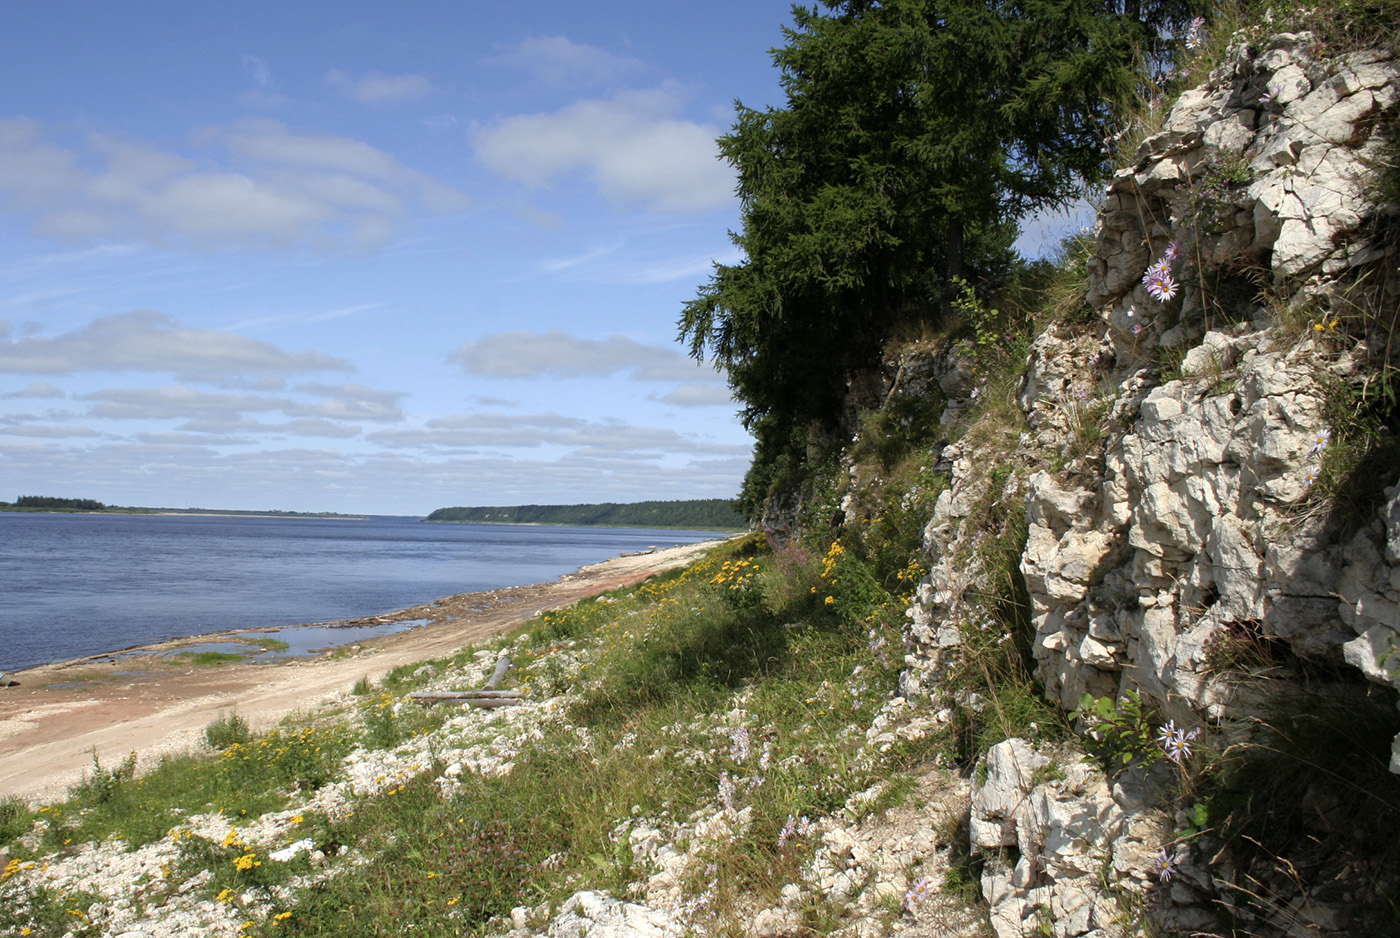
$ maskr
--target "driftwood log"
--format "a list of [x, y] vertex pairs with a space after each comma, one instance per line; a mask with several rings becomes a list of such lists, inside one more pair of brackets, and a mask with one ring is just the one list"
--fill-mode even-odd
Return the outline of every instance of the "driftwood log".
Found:
[[524, 700], [522, 692], [518, 690], [496, 690], [496, 685], [501, 681], [512, 664], [507, 656], [502, 655], [498, 660], [493, 675], [482, 690], [413, 692], [407, 696], [427, 708], [441, 702], [455, 702], [482, 709], [492, 709], [523, 704]]

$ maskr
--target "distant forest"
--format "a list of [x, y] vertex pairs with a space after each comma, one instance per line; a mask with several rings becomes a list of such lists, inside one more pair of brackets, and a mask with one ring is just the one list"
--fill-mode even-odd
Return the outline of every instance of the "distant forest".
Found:
[[364, 515], [351, 515], [329, 512], [302, 512], [270, 509], [258, 510], [187, 508], [127, 507], [106, 504], [94, 499], [41, 496], [19, 496], [13, 503], [0, 500], [0, 511], [59, 512], [101, 512], [123, 514], [193, 514], [245, 515], [260, 517], [297, 517], [363, 519]]
[[574, 525], [739, 530], [748, 528], [746, 520], [727, 499], [648, 501], [624, 504], [613, 503], [562, 505], [529, 505], [509, 507], [455, 507], [438, 509], [430, 514], [425, 520], [455, 522]]
[[14, 503], [0, 502], [0, 508], [23, 509], [45, 511], [99, 511], [106, 510], [108, 506], [101, 502], [93, 499], [68, 498], [44, 496], [19, 496]]

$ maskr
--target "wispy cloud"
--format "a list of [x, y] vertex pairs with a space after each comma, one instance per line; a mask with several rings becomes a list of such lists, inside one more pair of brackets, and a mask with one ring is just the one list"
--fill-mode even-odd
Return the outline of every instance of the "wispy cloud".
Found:
[[4, 394], [3, 397], [9, 399], [45, 399], [62, 398], [67, 395], [63, 390], [47, 382], [36, 382], [23, 389]]
[[394, 157], [361, 141], [334, 135], [297, 133], [277, 121], [251, 117], [196, 134], [195, 146], [214, 151], [216, 158], [196, 160], [130, 139], [95, 133], [72, 145], [55, 145], [55, 133], [35, 120], [15, 118], [0, 120], [0, 200], [11, 210], [31, 217], [36, 233], [62, 239], [120, 238], [141, 240], [166, 248], [172, 243], [196, 246], [266, 246], [300, 244], [322, 249], [375, 247], [389, 240], [400, 220], [414, 213], [446, 213], [462, 209], [466, 198], [448, 185], [402, 165]]
[[706, 383], [683, 384], [663, 395], [655, 396], [655, 400], [676, 406], [689, 407], [734, 406], [735, 402], [731, 392], [723, 383]]
[[712, 372], [671, 348], [643, 344], [621, 335], [614, 335], [602, 340], [578, 337], [556, 329], [540, 333], [517, 331], [498, 333], [467, 342], [447, 359], [462, 366], [469, 374], [494, 377], [529, 378], [552, 377], [558, 378], [601, 377], [624, 372], [638, 381], [704, 381]]
[[8, 324], [0, 320], [0, 372], [31, 374], [67, 374], [102, 371], [195, 372], [212, 376], [263, 372], [286, 373], [352, 370], [347, 361], [311, 351], [292, 353], [260, 341], [228, 332], [182, 328], [167, 315], [149, 309], [96, 319], [84, 327], [53, 337], [36, 336], [8, 339]]
[[486, 59], [487, 64], [503, 65], [524, 71], [537, 81], [550, 86], [575, 88], [601, 86], [645, 71], [648, 67], [639, 60], [619, 55], [594, 46], [574, 42], [563, 36], [538, 37], [528, 37], [518, 43], [498, 47], [499, 53]]
[[713, 457], [742, 455], [750, 450], [747, 446], [719, 444], [693, 438], [668, 428], [641, 426], [617, 420], [585, 420], [552, 414], [509, 415], [489, 414], [457, 415], [432, 421], [425, 428], [384, 430], [370, 434], [366, 439], [387, 447], [403, 449], [505, 449], [550, 447], [563, 448], [578, 454], [606, 454], [609, 458], [635, 460], [654, 459], [664, 454], [701, 454]]
[[371, 105], [383, 105], [410, 102], [429, 96], [438, 90], [432, 81], [424, 75], [416, 74], [388, 75], [373, 71], [357, 78], [340, 69], [334, 69], [327, 72], [324, 79], [325, 85], [360, 103]]
[[275, 108], [287, 103], [288, 98], [279, 92], [270, 68], [264, 59], [252, 54], [243, 54], [241, 61], [244, 73], [255, 87], [238, 96], [239, 103], [246, 108], [263, 110]]
[[677, 117], [683, 102], [674, 86], [645, 91], [625, 91], [605, 99], [583, 99], [552, 113], [540, 113], [503, 118], [473, 133], [477, 157], [496, 173], [538, 190], [568, 173], [584, 171], [604, 197], [623, 206], [639, 205], [651, 211], [671, 213], [700, 213], [723, 207], [733, 200], [734, 178], [731, 168], [720, 160], [716, 140], [721, 128]]

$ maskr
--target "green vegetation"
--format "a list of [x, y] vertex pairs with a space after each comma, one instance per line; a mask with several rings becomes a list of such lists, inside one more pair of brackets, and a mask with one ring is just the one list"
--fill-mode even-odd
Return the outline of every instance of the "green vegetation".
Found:
[[108, 505], [94, 499], [39, 496], [19, 496], [14, 503], [0, 501], [0, 511], [27, 512], [95, 512], [113, 514], [181, 514], [204, 515], [210, 514], [265, 517], [291, 517], [334, 518], [352, 520], [364, 520], [366, 516], [341, 514], [332, 512], [303, 512], [279, 510], [248, 510], [226, 509], [135, 507]]
[[[454, 936], [506, 929], [488, 919], [590, 889], [635, 896], [654, 872], [631, 835], [659, 831], [695, 859], [678, 874], [686, 902], [670, 912], [681, 928], [742, 935], [745, 915], [799, 879], [817, 849], [808, 822], [888, 807], [937, 766], [972, 774], [990, 747], [1011, 736], [1089, 751], [1107, 770], [1151, 787], [1178, 828], [1162, 848], [1160, 874], [1189, 854], [1222, 893], [1220, 934], [1243, 935], [1293, 894], [1357, 907], [1367, 934], [1393, 933], [1400, 918], [1400, 780], [1386, 766], [1397, 725], [1393, 694], [1297, 657], [1260, 625], [1236, 624], [1204, 643], [1203, 672], [1230, 682], [1231, 702], [1219, 724], [1175, 726], [1135, 692], [1086, 694], [1073, 718], [1048, 702], [1034, 676], [1030, 598], [1021, 567], [1029, 539], [1025, 492], [1035, 473], [1075, 476], [1103, 459], [1114, 401], [1094, 386], [1076, 387], [1057, 451], [1037, 442], [1016, 399], [1030, 338], [1052, 324], [1068, 342], [1085, 334], [1085, 238], [1071, 238], [1053, 260], [1021, 265], [1007, 255], [1007, 221], [1094, 173], [1077, 135], [1134, 122], [1106, 110], [1128, 58], [1164, 65], [1160, 25], [1187, 16], [1191, 4], [1041, 4], [1014, 23], [980, 5], [909, 2], [835, 4], [831, 15], [802, 10], [779, 60], [790, 97], [786, 111], [746, 112], [724, 144], [745, 189], [744, 265], [721, 268], [681, 324], [696, 349], [719, 352], [759, 440], [743, 507], [801, 491], [790, 529], [732, 539], [692, 566], [537, 618], [494, 644], [433, 663], [458, 686], [504, 651], [516, 662], [508, 684], [546, 705], [503, 719], [421, 708], [407, 699], [419, 662], [355, 683], [344, 710], [257, 736], [233, 713], [205, 730], [216, 756], [168, 758], [139, 778], [132, 762], [93, 771], [65, 803], [38, 810], [0, 800], [0, 842], [14, 859], [0, 876], [0, 931], [63, 934], [79, 901], [23, 875], [54, 852], [113, 839], [132, 847], [169, 838], [180, 850], [171, 886], [246, 909], [245, 934]], [[1324, 405], [1332, 438], [1313, 497], [1333, 507], [1354, 498], [1367, 511], [1394, 470], [1394, 392], [1389, 371], [1334, 387]], [[944, 438], [998, 459], [973, 461], [960, 479], [957, 534], [940, 561], [959, 580], [945, 619], [911, 626], [905, 612], [927, 569], [923, 533], [950, 475], [934, 455]], [[978, 393], [944, 424], [942, 392], [901, 387], [897, 364], [884, 400], [846, 394], [862, 372], [953, 349]], [[1307, 312], [1300, 336], [1341, 344], [1352, 326], [1394, 340], [1394, 310], [1358, 289], [1351, 317]], [[576, 517], [622, 506], [524, 506], [508, 509], [442, 509], [429, 520], [628, 524]], [[261, 811], [283, 820], [277, 836], [311, 839], [325, 859], [279, 862], [251, 832]], [[943, 888], [978, 902], [983, 854], [959, 856]], [[1400, 13], [1400, 3], [1346, 1], [1315, 15], [1361, 10], [1367, 36]], [[834, 903], [814, 895], [798, 927], [822, 935], [845, 925]], [[894, 706], [907, 648], [918, 648], [924, 686]], [[240, 826], [221, 840], [193, 832], [192, 814], [218, 812]], [[301, 813], [312, 790], [333, 780], [346, 802], [334, 811]], [[1166, 890], [1124, 900], [1136, 935]], [[1244, 181], [1241, 166], [1221, 166], [1211, 184], [1226, 194]], [[935, 87], [956, 51], [976, 74]], [[1101, 38], [1102, 60], [1086, 64], [1073, 53], [1077, 40]], [[1202, 227], [1225, 203], [1190, 193]], [[1207, 315], [1226, 315], [1230, 293], [1214, 280]], [[982, 162], [964, 165], [936, 134], [946, 134]], [[1067, 763], [1051, 762], [1032, 781], [1065, 780]], [[1352, 27], [1328, 21], [1322, 41], [1340, 43]], [[1181, 376], [1218, 390], [1225, 375]], [[966, 844], [966, 831], [947, 829], [941, 839]], [[1045, 102], [1066, 102], [1050, 121]]]
[[1055, 0], [1029, 5], [915, 0], [881, 3], [847, 0], [828, 4], [831, 13], [796, 6], [786, 45], [773, 52], [787, 97], [786, 107], [758, 111], [739, 105], [735, 127], [720, 141], [721, 151], [738, 172], [744, 227], [733, 238], [746, 260], [717, 266], [710, 283], [684, 308], [679, 329], [695, 358], [713, 357], [724, 369], [758, 447], [740, 502], [753, 517], [776, 488], [793, 485], [788, 463], [803, 460], [811, 447], [829, 451], [849, 436], [848, 411], [848, 388], [868, 383], [889, 339], [951, 325], [954, 301], [966, 281], [983, 295], [1015, 279], [1023, 266], [1011, 250], [1018, 221], [1044, 208], [1068, 204], [1109, 169], [1103, 140], [1112, 136], [1116, 109], [1130, 103], [1145, 63], [1159, 65], [1170, 56], [1173, 32], [1206, 6], [1191, 0], [1145, 0], [1124, 5]]
[[748, 525], [729, 500], [722, 499], [562, 505], [531, 505], [508, 507], [455, 507], [435, 510], [425, 520], [433, 521], [480, 523], [532, 524], [728, 530], [743, 530]]
[[234, 711], [226, 716], [222, 715], [205, 728], [205, 741], [211, 749], [224, 750], [235, 744], [246, 744], [252, 739], [248, 722]]
[[42, 496], [19, 496], [14, 503], [0, 502], [0, 509], [26, 511], [100, 511], [107, 510], [108, 506], [99, 501], [92, 499], [69, 498]]

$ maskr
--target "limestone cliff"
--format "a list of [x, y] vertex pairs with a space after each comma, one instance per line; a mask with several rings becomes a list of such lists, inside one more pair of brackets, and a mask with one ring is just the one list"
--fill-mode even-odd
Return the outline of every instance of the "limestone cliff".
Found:
[[[1398, 362], [1393, 346], [1400, 242], [1394, 205], [1378, 204], [1369, 186], [1400, 96], [1400, 65], [1389, 53], [1366, 51], [1334, 56], [1308, 31], [1238, 41], [1204, 83], [1182, 95], [1107, 188], [1094, 232], [1087, 293], [1094, 319], [1050, 327], [1033, 342], [1017, 399], [1030, 429], [1008, 450], [1003, 437], [965, 438], [941, 451], [953, 478], [925, 532], [932, 567], [914, 606], [907, 695], [929, 694], [960, 643], [955, 623], [974, 614], [982, 591], [980, 503], [1023, 499], [1028, 532], [1020, 564], [1030, 605], [1035, 672], [1049, 698], [1072, 711], [1084, 696], [1115, 698], [1132, 691], [1164, 721], [1213, 728], [1220, 749], [1239, 742], [1262, 717], [1261, 676], [1283, 684], [1313, 674], [1308, 692], [1393, 707], [1400, 677], [1400, 465], [1369, 465], [1370, 483], [1343, 454], [1393, 447], [1393, 428], [1371, 426], [1369, 442], [1340, 424], [1375, 402]], [[1348, 902], [1367, 902], [1361, 893], [1253, 869], [1191, 825], [1186, 787], [1161, 764], [1109, 778], [1076, 766], [1054, 781], [1037, 780], [1052, 754], [1011, 739], [990, 752], [973, 792], [972, 840], [988, 859], [982, 882], [998, 935], [1087, 935], [1143, 914], [1183, 933], [1216, 933], [1224, 909], [1257, 934], [1348, 934]], [[1241, 898], [1249, 891], [1269, 896], [1264, 913]], [[1173, 878], [1167, 887], [1149, 874], [1161, 864]], [[1400, 736], [1389, 769], [1400, 773]]]

